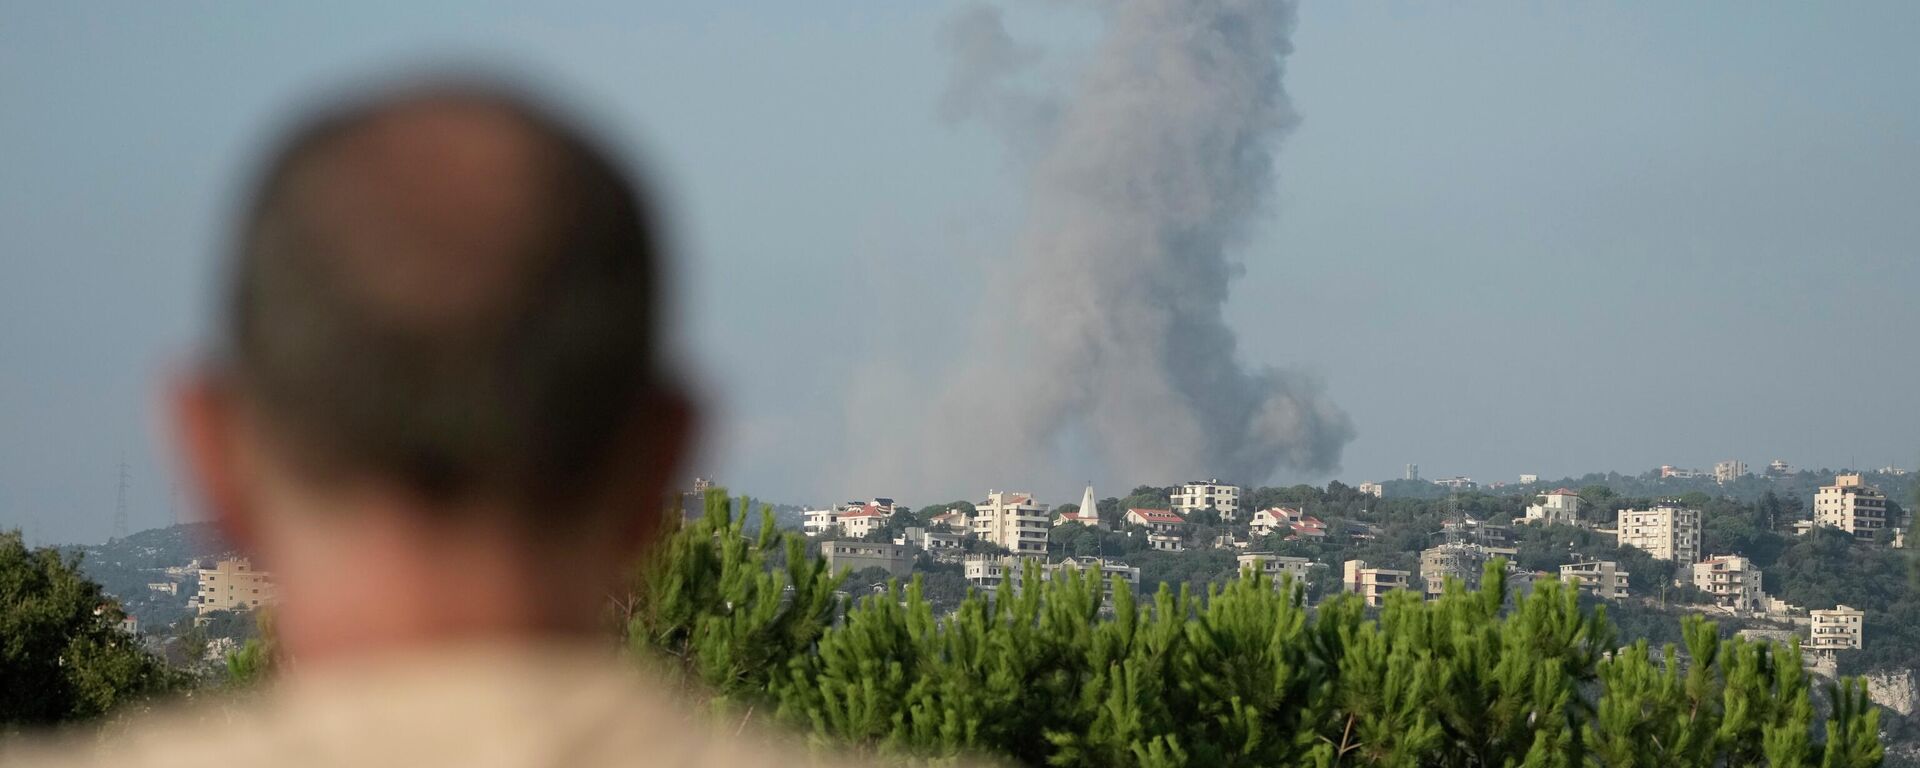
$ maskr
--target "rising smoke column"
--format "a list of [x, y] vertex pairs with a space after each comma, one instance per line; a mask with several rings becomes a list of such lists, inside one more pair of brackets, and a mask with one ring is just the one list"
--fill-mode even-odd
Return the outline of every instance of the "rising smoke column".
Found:
[[[1301, 375], [1242, 366], [1221, 311], [1238, 266], [1227, 258], [1272, 197], [1275, 147], [1297, 122], [1282, 85], [1282, 58], [1290, 52], [1295, 6], [1279, 0], [1120, 0], [1101, 6], [1105, 31], [1075, 87], [1050, 103], [1015, 89], [1009, 81], [1036, 56], [1007, 36], [997, 9], [978, 5], [955, 16], [947, 33], [956, 68], [943, 112], [977, 116], [1004, 133], [1013, 157], [1029, 167], [1028, 211], [1011, 273], [987, 287], [982, 324], [972, 352], [935, 406], [936, 476], [959, 483], [1061, 481], [1048, 475], [1063, 435], [1073, 431], [1092, 443], [1114, 480], [1158, 483], [1205, 475], [1258, 484], [1282, 466], [1310, 472], [1332, 471], [1354, 431], [1346, 414], [1323, 396], [1319, 382]], [[1265, 332], [1304, 333], [1313, 330], [1277, 323]]]

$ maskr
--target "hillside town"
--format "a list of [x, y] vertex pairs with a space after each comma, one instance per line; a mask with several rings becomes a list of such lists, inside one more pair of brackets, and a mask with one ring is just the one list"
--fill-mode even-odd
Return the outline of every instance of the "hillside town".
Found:
[[[1536, 476], [1483, 488], [1466, 476], [1423, 482], [1412, 465], [1403, 480], [1313, 489], [1255, 489], [1214, 477], [1161, 488], [1140, 487], [1125, 497], [1100, 498], [1091, 484], [1074, 501], [1050, 504], [1024, 491], [990, 489], [979, 500], [912, 508], [892, 498], [874, 498], [806, 509], [803, 530], [835, 570], [853, 573], [855, 585], [920, 574], [929, 581], [959, 575], [970, 589], [991, 590], [1026, 573], [1093, 570], [1135, 592], [1153, 591], [1161, 584], [1200, 586], [1223, 577], [1218, 568], [1197, 579], [1178, 578], [1182, 562], [1227, 564], [1232, 573], [1260, 572], [1280, 583], [1298, 584], [1311, 599], [1350, 592], [1370, 607], [1380, 607], [1396, 591], [1430, 599], [1453, 587], [1479, 588], [1490, 563], [1501, 562], [1508, 591], [1524, 593], [1533, 581], [1556, 578], [1620, 612], [1694, 613], [1721, 622], [1742, 636], [1799, 644], [1810, 669], [1832, 678], [1848, 655], [1872, 646], [1874, 628], [1865, 610], [1843, 603], [1797, 604], [1782, 596], [1792, 575], [1768, 553], [1746, 551], [1731, 537], [1708, 535], [1727, 505], [1698, 490], [1633, 500], [1602, 487], [1543, 487]], [[1805, 483], [1807, 475], [1776, 461], [1756, 477], [1736, 460], [1707, 471], [1662, 467], [1642, 476], [1648, 482], [1715, 488], [1771, 483], [1784, 486], [1765, 503], [1797, 509], [1769, 510], [1779, 537], [1844, 536], [1848, 547], [1864, 551], [1905, 549], [1906, 530], [1898, 505], [1860, 471], [1827, 474], [1804, 505], [1784, 503], [1789, 478]], [[1383, 539], [1408, 542], [1407, 517], [1429, 520], [1419, 544], [1395, 551]], [[1905, 483], [1907, 471], [1888, 467], [1870, 476]], [[1427, 490], [1427, 499], [1396, 499], [1408, 490]], [[1543, 559], [1540, 543], [1565, 542]], [[1895, 709], [1913, 711], [1910, 694]]]

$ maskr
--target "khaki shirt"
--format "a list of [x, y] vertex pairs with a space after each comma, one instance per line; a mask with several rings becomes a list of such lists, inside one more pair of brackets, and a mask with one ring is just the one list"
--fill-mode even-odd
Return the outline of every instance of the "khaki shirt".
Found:
[[666, 688], [602, 649], [518, 646], [396, 655], [329, 666], [324, 673], [290, 673], [284, 681], [255, 693], [181, 706], [82, 736], [0, 749], [0, 766], [114, 766], [118, 768], [247, 768], [273, 766], [780, 766], [829, 764], [798, 743], [785, 743], [743, 723], [720, 723], [694, 714], [697, 708], [668, 695]]

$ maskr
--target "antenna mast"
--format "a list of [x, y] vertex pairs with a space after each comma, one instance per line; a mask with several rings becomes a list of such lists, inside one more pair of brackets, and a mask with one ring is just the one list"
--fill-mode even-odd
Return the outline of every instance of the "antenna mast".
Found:
[[122, 540], [128, 535], [128, 494], [129, 486], [127, 465], [123, 458], [119, 464], [117, 499], [117, 505], [113, 523], [113, 531], [112, 540]]

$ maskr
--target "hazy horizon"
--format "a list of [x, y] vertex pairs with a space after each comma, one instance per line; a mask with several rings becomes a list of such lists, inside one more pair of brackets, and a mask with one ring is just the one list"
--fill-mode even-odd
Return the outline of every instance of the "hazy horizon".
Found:
[[[1920, 370], [1896, 334], [1920, 323], [1911, 295], [1920, 285], [1920, 194], [1920, 6], [1887, 2], [1832, 7], [1734, 4], [1539, 7], [1305, 4], [1293, 29], [1282, 85], [1299, 124], [1272, 146], [1272, 187], [1225, 258], [1239, 269], [1223, 308], [1242, 365], [1303, 371], [1353, 423], [1336, 471], [1225, 479], [1246, 484], [1396, 479], [1411, 461], [1429, 478], [1468, 474], [1483, 482], [1743, 460], [1756, 471], [1776, 457], [1801, 467], [1915, 467], [1920, 415], [1904, 395]], [[317, 92], [398, 63], [485, 60], [552, 86], [638, 155], [668, 195], [683, 253], [677, 292], [685, 352], [714, 411], [701, 473], [761, 498], [818, 503], [880, 495], [918, 505], [1018, 487], [1056, 504], [1075, 501], [1088, 478], [1107, 496], [1191, 477], [1115, 477], [1070, 429], [1047, 476], [978, 477], [893, 488], [852, 469], [863, 451], [940, 454], [937, 441], [904, 429], [953, 378], [988, 287], [1018, 253], [1031, 185], [993, 130], [940, 117], [952, 70], [941, 35], [962, 4], [732, 3], [520, 9], [443, 4], [233, 8], [219, 13], [133, 5], [20, 7], [0, 26], [0, 220], [7, 268], [0, 294], [0, 527], [30, 528], [39, 541], [97, 542], [110, 530], [120, 458], [129, 464], [131, 529], [155, 528], [188, 507], [159, 448], [157, 385], [202, 334], [227, 205], [276, 120]], [[1090, 16], [1063, 4], [1008, 4], [1008, 33], [1045, 51], [1030, 77], [1043, 89], [1070, 87], [1099, 40]]]

